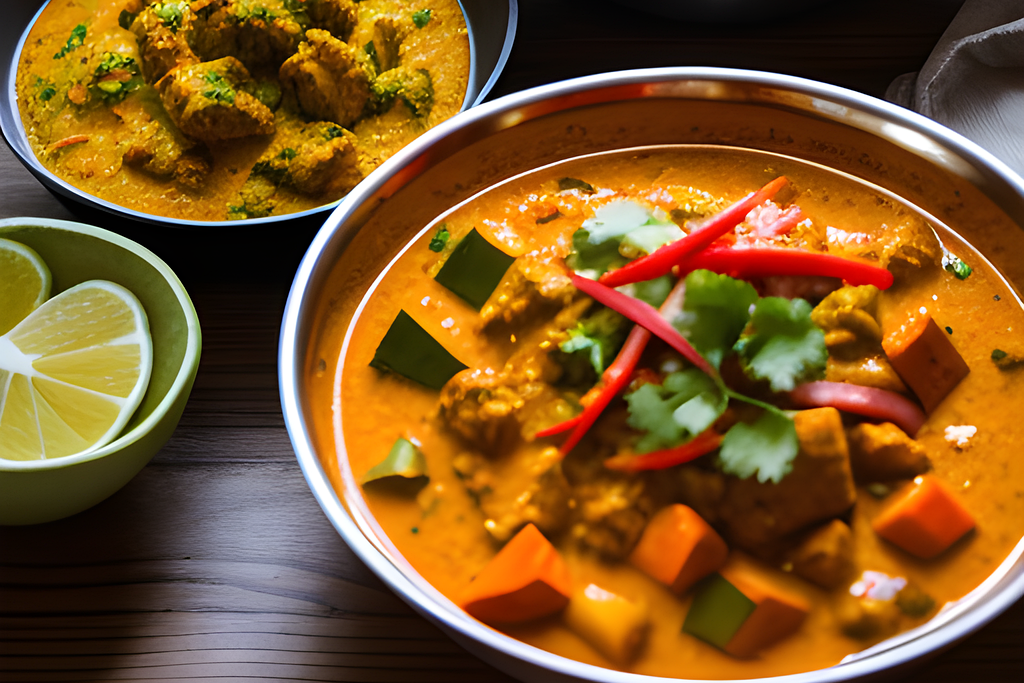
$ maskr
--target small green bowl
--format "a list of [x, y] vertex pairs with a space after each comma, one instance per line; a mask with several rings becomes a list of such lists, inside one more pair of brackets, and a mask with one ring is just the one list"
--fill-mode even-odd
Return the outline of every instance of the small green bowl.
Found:
[[178, 424], [198, 370], [201, 345], [200, 323], [191, 301], [178, 278], [166, 264], [149, 250], [115, 233], [80, 223], [39, 218], [11, 218], [0, 220], [0, 236], [27, 245], [44, 259], [53, 276], [52, 296], [86, 280], [103, 279], [116, 282], [133, 292], [146, 310], [153, 342], [153, 368], [149, 386], [140, 406], [117, 439], [103, 447], [87, 453], [39, 461], [14, 461], [0, 459], [0, 525], [18, 525], [40, 523], [60, 519], [80, 512], [109, 497], [135, 476], [166, 442]]

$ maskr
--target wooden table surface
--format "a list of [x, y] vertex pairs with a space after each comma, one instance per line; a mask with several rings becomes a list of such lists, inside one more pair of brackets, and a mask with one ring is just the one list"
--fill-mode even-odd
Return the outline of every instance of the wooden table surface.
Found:
[[[276, 378], [276, 338], [292, 273], [315, 230], [179, 231], [141, 227], [102, 217], [98, 223], [148, 245], [175, 267], [193, 298], [203, 327], [204, 347], [198, 378], [178, 430], [154, 460], [126, 487], [96, 507], [66, 520], [30, 527], [0, 527], [0, 681], [86, 681], [198, 679], [337, 681], [502, 681], [510, 679], [461, 649], [400, 601], [352, 554], [322, 514], [300, 473], [283, 424]], [[710, 65], [761, 69], [809, 77], [880, 96], [894, 76], [919, 68], [963, 0], [869, 0], [840, 2], [794, 17], [749, 26], [706, 26], [680, 23], [628, 12], [606, 0], [521, 0], [517, 43], [496, 91], [498, 95], [560, 79], [622, 68], [673, 65]], [[1024, 603], [1019, 603], [973, 636], [903, 678], [907, 681], [1018, 681], [1024, 674]], [[5, 147], [0, 150], [0, 216], [74, 217], [28, 174]], [[5, 4], [36, 4], [39, 0], [8, 0]]]

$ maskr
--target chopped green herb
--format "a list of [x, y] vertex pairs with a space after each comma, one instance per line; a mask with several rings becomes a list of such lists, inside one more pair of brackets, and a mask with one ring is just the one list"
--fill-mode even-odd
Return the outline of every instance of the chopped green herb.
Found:
[[420, 29], [424, 28], [430, 20], [432, 13], [432, 9], [423, 9], [413, 13], [412, 19], [415, 26]]
[[128, 30], [136, 18], [137, 14], [131, 12], [125, 9], [120, 12], [118, 19], [118, 23], [121, 28]]
[[562, 216], [562, 214], [556, 209], [554, 212], [546, 216], [537, 219], [535, 224], [545, 224], [553, 221]]
[[602, 307], [594, 314], [577, 322], [576, 327], [567, 331], [570, 338], [559, 344], [559, 348], [563, 353], [572, 354], [585, 351], [591, 366], [598, 376], [603, 373], [609, 362], [614, 358], [624, 341], [628, 330], [627, 321], [623, 316], [608, 308]]
[[45, 102], [50, 100], [57, 93], [56, 89], [52, 86], [47, 86], [40, 92], [38, 96], [40, 100]]
[[491, 244], [474, 228], [460, 241], [435, 277], [436, 281], [463, 299], [477, 310], [481, 309], [515, 259]]
[[1000, 349], [994, 349], [991, 354], [991, 358], [993, 361], [998, 363], [1008, 357], [1008, 354], [1004, 351]]
[[688, 274], [685, 281], [686, 293], [682, 312], [672, 323], [708, 362], [718, 369], [726, 355], [730, 352], [749, 321], [751, 308], [758, 300], [757, 292], [750, 283], [706, 270], [698, 270]]
[[408, 480], [417, 479], [423, 480], [419, 483], [426, 483], [427, 471], [426, 462], [422, 453], [413, 443], [406, 439], [400, 437], [394, 444], [384, 460], [370, 469], [362, 478], [362, 484], [398, 477]]
[[372, 40], [364, 45], [363, 49], [370, 61], [375, 72], [380, 73], [380, 61], [378, 52]]
[[276, 110], [281, 101], [282, 93], [280, 88], [276, 82], [269, 80], [264, 80], [254, 84], [250, 84], [247, 90], [263, 104], [272, 110]]
[[942, 265], [945, 270], [951, 273], [960, 280], [964, 280], [972, 274], [973, 270], [969, 265], [964, 262], [958, 257], [945, 249], [942, 259]]
[[[636, 298], [656, 308], [660, 307], [668, 297], [672, 290], [674, 282], [671, 276], [666, 275], [655, 279], [638, 282], [632, 285], [630, 294]], [[627, 290], [624, 286], [623, 291]]]
[[468, 367], [456, 359], [435, 339], [402, 309], [380, 343], [369, 365], [383, 371], [390, 371], [438, 391], [457, 373]]
[[293, 159], [297, 156], [297, 152], [292, 148], [284, 148], [278, 153], [277, 158], [287, 160]]
[[756, 474], [759, 482], [771, 481], [777, 483], [792, 470], [792, 461], [800, 448], [794, 422], [789, 417], [776, 411], [766, 410], [756, 421], [750, 424], [739, 422], [729, 429], [723, 439], [719, 456], [719, 462], [724, 472], [745, 478]]
[[993, 296], [994, 301], [1000, 301], [1001, 299], [1000, 294], [999, 296], [998, 294]]
[[97, 77], [106, 75], [116, 70], [124, 70], [133, 73], [138, 73], [138, 66], [136, 60], [131, 57], [127, 57], [119, 53], [109, 52], [105, 52], [102, 57], [100, 63], [97, 67], [94, 72]]
[[412, 527], [410, 530], [413, 535], [414, 533], [414, 535], [419, 533], [419, 528], [417, 527]]
[[676, 224], [655, 218], [647, 208], [629, 200], [611, 202], [597, 208], [593, 217], [584, 221], [581, 227], [589, 232], [589, 238], [592, 243], [597, 244], [609, 240], [618, 240], [620, 244], [619, 251], [628, 257], [633, 257], [643, 253], [651, 253], [664, 244], [677, 240], [685, 234]]
[[160, 19], [163, 26], [175, 33], [182, 27], [183, 18], [182, 3], [174, 2], [152, 4], [152, 10], [155, 16]]
[[327, 140], [331, 140], [343, 136], [345, 132], [343, 128], [336, 126], [330, 126], [324, 131], [324, 136]]
[[220, 74], [214, 71], [208, 71], [204, 77], [205, 82], [211, 86], [202, 92], [204, 96], [217, 102], [229, 105], [234, 104], [236, 94], [230, 83]]
[[441, 224], [438, 228], [427, 247], [434, 252], [439, 252], [443, 251], [449, 240], [450, 234], [447, 228], [447, 224]]
[[629, 411], [628, 425], [645, 433], [634, 446], [636, 452], [644, 453], [675, 446], [687, 441], [704, 431], [714, 423], [727, 408], [727, 399], [712, 379], [695, 367], [685, 370], [668, 374], [662, 384], [646, 383], [625, 396]]
[[78, 24], [72, 31], [64, 47], [52, 57], [58, 59], [62, 58], [75, 49], [83, 45], [87, 32], [86, 24]]
[[936, 601], [914, 584], [909, 583], [905, 587], [898, 592], [895, 598], [895, 604], [905, 615], [915, 618], [923, 617], [928, 614], [936, 607]]
[[626, 263], [626, 259], [620, 254], [617, 241], [610, 240], [597, 244], [591, 243], [588, 230], [580, 229], [573, 234], [573, 249], [566, 261], [567, 265], [575, 271], [586, 271], [593, 272], [596, 277], [610, 269], [619, 267]]
[[559, 180], [559, 190], [562, 191], [577, 189], [590, 193], [594, 193], [595, 191], [594, 187], [585, 181], [579, 179], [568, 177], [564, 177]]
[[773, 391], [790, 391], [798, 384], [823, 377], [828, 357], [823, 331], [813, 323], [810, 316], [812, 309], [809, 303], [802, 299], [789, 300], [778, 297], [765, 297], [755, 304], [747, 330], [740, 338], [734, 347], [739, 353], [748, 374], [755, 379], [768, 380]]
[[948, 334], [952, 335], [953, 333], [953, 331], [951, 327], [950, 326], [946, 326], [945, 329]]
[[999, 369], [1004, 370], [1014, 369], [1024, 365], [1024, 359], [1000, 349], [994, 349], [991, 354], [991, 359]]

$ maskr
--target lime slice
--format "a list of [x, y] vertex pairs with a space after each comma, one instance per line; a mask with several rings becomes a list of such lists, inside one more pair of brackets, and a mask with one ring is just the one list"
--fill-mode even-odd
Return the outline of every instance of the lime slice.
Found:
[[76, 285], [46, 302], [0, 338], [0, 458], [16, 460], [52, 459], [99, 448], [117, 437], [143, 399], [152, 369], [152, 342], [145, 313], [138, 299], [125, 288], [112, 282], [95, 280]]
[[51, 285], [51, 275], [46, 265], [36, 252], [27, 246], [4, 238], [0, 238], [0, 303], [0, 335], [5, 334], [30, 313], [44, 303], [49, 296]]

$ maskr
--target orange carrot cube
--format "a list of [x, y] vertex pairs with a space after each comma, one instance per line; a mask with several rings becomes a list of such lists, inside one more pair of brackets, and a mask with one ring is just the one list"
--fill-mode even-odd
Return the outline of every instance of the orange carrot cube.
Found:
[[802, 597], [777, 584], [767, 573], [757, 572], [745, 567], [734, 566], [723, 570], [722, 575], [755, 604], [754, 610], [738, 629], [723, 649], [734, 656], [742, 658], [754, 657], [761, 650], [787, 637], [797, 631], [810, 611], [809, 603]]
[[914, 555], [926, 559], [937, 556], [976, 526], [973, 518], [943, 485], [931, 475], [922, 475], [895, 495], [893, 500], [873, 522], [872, 527], [878, 535]]
[[969, 372], [969, 368], [952, 343], [948, 334], [941, 329], [929, 315], [923, 314], [883, 339], [883, 349], [894, 369], [919, 399], [926, 413], [930, 414]]
[[559, 553], [533, 524], [528, 524], [500, 550], [466, 588], [458, 602], [470, 615], [486, 623], [514, 623], [532, 620], [558, 612], [568, 604], [572, 590], [572, 581], [568, 568]]
[[661, 510], [651, 518], [629, 559], [632, 564], [658, 581], [668, 586], [678, 594], [685, 592], [699, 580], [721, 567], [727, 559], [728, 549], [724, 540], [690, 507], [680, 504], [674, 504]]

